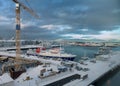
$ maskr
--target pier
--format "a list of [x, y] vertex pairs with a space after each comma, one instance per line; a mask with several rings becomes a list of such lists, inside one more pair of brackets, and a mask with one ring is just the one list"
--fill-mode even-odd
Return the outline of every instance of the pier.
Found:
[[[43, 47], [39, 45], [23, 45], [25, 46], [21, 46], [21, 50], [31, 49], [35, 49], [39, 47]], [[0, 51], [5, 51], [16, 50], [16, 47], [14, 46], [12, 47], [2, 47], [1, 46]]]

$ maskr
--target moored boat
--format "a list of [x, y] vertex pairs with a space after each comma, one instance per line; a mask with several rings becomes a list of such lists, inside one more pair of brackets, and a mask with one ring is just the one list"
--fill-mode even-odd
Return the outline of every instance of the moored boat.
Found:
[[39, 57], [52, 58], [57, 59], [68, 60], [73, 61], [75, 59], [76, 55], [65, 53], [63, 48], [54, 48], [46, 50], [45, 48], [38, 48], [35, 50], [31, 50], [31, 49], [27, 51], [27, 55], [34, 55]]

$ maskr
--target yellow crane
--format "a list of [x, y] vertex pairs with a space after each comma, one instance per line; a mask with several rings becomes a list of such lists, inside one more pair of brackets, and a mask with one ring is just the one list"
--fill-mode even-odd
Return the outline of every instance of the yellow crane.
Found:
[[[27, 11], [34, 16], [34, 17], [39, 19], [40, 17], [31, 9], [30, 9], [27, 7], [22, 3], [17, 0], [13, 0], [14, 3], [15, 1], [16, 7], [15, 11], [16, 13], [16, 59], [14, 60], [18, 61], [20, 58], [20, 9], [21, 7], [25, 10]], [[17, 65], [16, 63], [15, 68], [17, 70], [18, 70], [20, 66], [21, 65]]]

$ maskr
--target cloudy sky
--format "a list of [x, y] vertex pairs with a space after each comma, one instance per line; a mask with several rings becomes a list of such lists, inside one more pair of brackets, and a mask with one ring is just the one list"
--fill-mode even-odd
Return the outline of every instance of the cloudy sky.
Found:
[[[99, 40], [120, 40], [120, 0], [18, 0], [23, 3], [31, 9], [33, 9], [40, 17], [40, 19], [37, 19], [32, 16], [26, 11], [21, 8], [21, 38], [24, 39], [76, 39]], [[0, 37], [7, 39], [9, 39], [15, 36], [15, 3], [11, 0], [0, 0]]]

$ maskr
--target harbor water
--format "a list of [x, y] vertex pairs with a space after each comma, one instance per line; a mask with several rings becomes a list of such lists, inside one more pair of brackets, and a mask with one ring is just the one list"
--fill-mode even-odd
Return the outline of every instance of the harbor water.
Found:
[[[76, 46], [65, 46], [65, 51], [69, 53], [71, 53], [77, 55], [77, 58], [76, 56], [75, 61], [79, 61], [81, 57], [85, 55], [90, 58], [94, 58], [94, 54], [98, 51], [98, 47], [90, 47]], [[119, 82], [120, 78], [120, 70], [115, 70], [117, 71], [113, 71], [115, 72], [113, 73], [107, 77], [104, 78], [104, 80], [101, 80], [96, 83], [100, 83], [96, 86], [120, 86], [120, 80]], [[120, 52], [120, 47], [112, 47], [112, 51], [118, 51], [119, 50]]]

